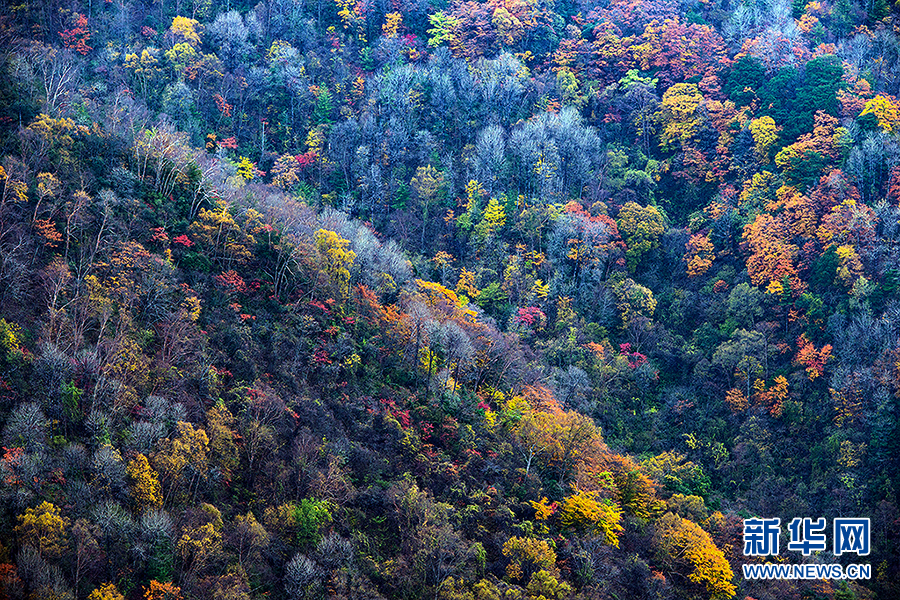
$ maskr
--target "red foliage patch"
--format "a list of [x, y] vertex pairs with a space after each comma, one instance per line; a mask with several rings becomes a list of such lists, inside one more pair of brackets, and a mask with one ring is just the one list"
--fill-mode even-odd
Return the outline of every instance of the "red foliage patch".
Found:
[[76, 12], [72, 17], [73, 27], [60, 31], [59, 33], [66, 48], [71, 49], [83, 55], [88, 54], [93, 48], [87, 44], [92, 36], [88, 25], [88, 20], [86, 16]]
[[194, 242], [189, 239], [185, 234], [176, 237], [173, 241], [175, 243], [183, 246], [189, 248], [193, 246]]
[[240, 275], [235, 270], [228, 270], [214, 277], [215, 282], [221, 287], [226, 294], [246, 294], [248, 291], [248, 286]]

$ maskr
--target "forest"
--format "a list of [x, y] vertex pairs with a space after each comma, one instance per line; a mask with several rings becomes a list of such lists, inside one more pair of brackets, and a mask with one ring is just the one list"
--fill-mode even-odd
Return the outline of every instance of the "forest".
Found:
[[[624, 600], [891, 600], [900, 595], [900, 5], [882, 0], [56, 0], [8, 0], [0, 12], [0, 600]], [[872, 546], [867, 556], [787, 549], [789, 522], [805, 518], [869, 518]], [[745, 579], [743, 566], [765, 564], [871, 564], [870, 579]], [[745, 556], [745, 518], [781, 519], [781, 553]]]

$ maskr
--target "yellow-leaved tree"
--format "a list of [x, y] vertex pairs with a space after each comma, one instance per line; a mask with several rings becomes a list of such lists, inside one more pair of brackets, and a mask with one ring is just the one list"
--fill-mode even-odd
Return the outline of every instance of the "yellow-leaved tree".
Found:
[[490, 198], [482, 219], [475, 228], [475, 233], [478, 240], [484, 243], [491, 239], [496, 232], [502, 228], [506, 220], [506, 216], [504, 208], [496, 198]]
[[711, 600], [726, 600], [735, 596], [736, 588], [731, 582], [734, 574], [722, 551], [717, 548], [709, 534], [696, 524], [668, 511], [656, 523], [653, 541], [657, 551], [657, 558], [666, 569], [677, 572], [687, 577], [689, 581], [704, 591]]
[[[201, 479], [205, 476], [207, 468], [207, 453], [209, 449], [209, 441], [205, 431], [201, 428], [195, 429], [191, 423], [183, 422], [177, 422], [178, 437], [160, 440], [159, 450], [152, 455], [153, 465], [162, 478], [161, 482], [165, 491], [164, 502], [168, 501], [178, 492], [195, 493]], [[186, 486], [180, 485], [186, 475], [189, 479]]]
[[255, 239], [241, 228], [232, 215], [227, 202], [220, 200], [216, 202], [216, 209], [200, 209], [197, 220], [190, 225], [188, 233], [192, 241], [200, 246], [202, 250], [225, 268], [232, 268], [235, 263], [245, 263], [254, 257], [250, 249], [256, 244]]
[[88, 600], [125, 600], [123, 595], [119, 591], [115, 585], [111, 583], [105, 583], [98, 588], [94, 589], [88, 597]]
[[562, 600], [569, 597], [573, 591], [571, 586], [565, 582], [561, 582], [551, 574], [546, 571], [541, 570], [533, 574], [526, 588], [527, 600]]
[[565, 412], [551, 405], [548, 410], [526, 410], [516, 425], [514, 431], [526, 465], [526, 477], [533, 466], [539, 467], [546, 476], [553, 477], [562, 485], [570, 481], [577, 471], [580, 464], [603, 446], [601, 432], [591, 419], [575, 411]]
[[900, 108], [894, 98], [879, 94], [866, 102], [865, 107], [860, 116], [864, 116], [870, 114], [874, 115], [883, 131], [890, 133], [896, 133], [900, 132]]
[[217, 521], [211, 521], [186, 530], [177, 543], [176, 548], [182, 559], [185, 571], [193, 574], [203, 569], [222, 549], [221, 518]]
[[158, 476], [151, 466], [145, 455], [139, 453], [133, 460], [128, 463], [127, 472], [130, 482], [130, 495], [136, 512], [141, 513], [146, 509], [159, 507], [162, 503], [162, 494]]
[[645, 254], [659, 246], [659, 238], [665, 231], [665, 220], [661, 212], [654, 206], [642, 207], [634, 202], [627, 202], [620, 211], [616, 223], [627, 245], [626, 258], [629, 268], [633, 273]]
[[662, 147], [667, 150], [676, 148], [690, 140], [698, 130], [701, 123], [700, 108], [704, 98], [696, 84], [678, 83], [669, 88], [662, 96], [661, 108], [656, 117], [662, 127], [660, 139]]
[[350, 270], [356, 260], [357, 254], [348, 248], [350, 242], [332, 230], [320, 229], [314, 233], [315, 246], [318, 253], [320, 267], [329, 277], [332, 290], [340, 299], [346, 298], [349, 292]]
[[210, 459], [219, 470], [222, 476], [226, 481], [230, 480], [233, 469], [239, 465], [239, 452], [235, 440], [235, 434], [232, 429], [235, 419], [224, 403], [220, 402], [207, 412], [207, 434], [209, 441]]
[[775, 146], [778, 140], [778, 129], [773, 118], [769, 116], [764, 116], [750, 121], [749, 129], [753, 137], [755, 145], [755, 151], [759, 160], [766, 165], [770, 160], [770, 152]]
[[836, 272], [837, 274], [836, 280], [850, 289], [863, 272], [863, 265], [853, 245], [846, 244], [837, 247], [836, 252], [840, 262]]
[[195, 48], [199, 46], [201, 41], [198, 30], [199, 24], [198, 20], [180, 16], [175, 16], [167, 33], [167, 40], [173, 45], [180, 43], [185, 43]]
[[20, 545], [30, 545], [46, 558], [56, 558], [62, 555], [67, 547], [66, 533], [69, 523], [67, 518], [62, 517], [60, 508], [49, 502], [45, 501], [36, 507], [26, 509], [25, 513], [16, 517], [19, 522], [15, 529], [20, 541]]
[[238, 563], [243, 569], [246, 562], [260, 560], [260, 550], [269, 544], [271, 537], [263, 525], [258, 522], [251, 511], [244, 515], [236, 515], [228, 540], [237, 553]]
[[578, 530], [589, 530], [601, 535], [606, 543], [619, 548], [618, 535], [624, 530], [621, 524], [621, 511], [610, 499], [597, 499], [598, 492], [576, 490], [574, 494], [567, 497], [561, 502], [559, 509], [560, 520], [563, 526]]
[[399, 30], [402, 25], [402, 15], [398, 12], [387, 13], [385, 22], [382, 27], [382, 33], [385, 38], [396, 38]]
[[561, 575], [556, 565], [556, 553], [547, 541], [539, 539], [513, 536], [502, 547], [502, 554], [510, 560], [505, 572], [511, 581], [526, 582], [530, 580], [533, 574], [539, 571], [544, 571], [557, 578]]

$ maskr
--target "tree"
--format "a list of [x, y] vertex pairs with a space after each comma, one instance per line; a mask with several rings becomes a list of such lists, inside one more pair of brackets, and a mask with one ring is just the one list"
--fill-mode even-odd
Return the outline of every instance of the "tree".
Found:
[[24, 597], [24, 584], [19, 576], [15, 565], [8, 563], [2, 563], [0, 566], [0, 600], [14, 600]]
[[720, 70], [730, 65], [730, 60], [723, 40], [717, 31], [712, 27], [695, 23], [685, 25], [676, 17], [648, 23], [643, 33], [632, 48], [636, 60], [640, 63], [642, 70], [648, 71], [654, 67], [664, 84], [671, 84], [691, 78], [701, 79], [715, 77]]
[[721, 550], [717, 548], [709, 535], [696, 524], [668, 511], [655, 523], [653, 540], [657, 550], [658, 558], [666, 568], [677, 571], [686, 576], [689, 581], [705, 591], [712, 600], [726, 600], [735, 596], [736, 588], [732, 583], [733, 573]]
[[435, 501], [426, 490], [420, 490], [415, 483], [402, 482], [387, 490], [393, 509], [393, 516], [396, 521], [400, 535], [400, 545], [404, 558], [414, 564], [414, 573], [421, 576], [421, 580], [438, 588], [449, 577], [455, 574], [473, 554], [473, 549], [450, 522], [455, 517], [453, 505]]
[[657, 301], [654, 296], [652, 290], [635, 282], [630, 278], [624, 278], [613, 284], [613, 292], [616, 297], [616, 302], [622, 321], [623, 327], [627, 327], [633, 322], [642, 318], [652, 319], [657, 305]]
[[229, 269], [234, 263], [241, 264], [251, 259], [253, 255], [250, 249], [255, 243], [255, 239], [240, 227], [228, 207], [228, 203], [220, 199], [216, 204], [216, 208], [212, 210], [201, 208], [198, 215], [198, 220], [193, 222], [188, 231], [193, 241], [206, 250], [210, 257]]
[[767, 389], [763, 380], [757, 379], [754, 383], [754, 390], [753, 401], [755, 405], [765, 409], [768, 413], [777, 418], [782, 415], [784, 402], [788, 396], [788, 384], [787, 379], [783, 376], [775, 377], [772, 385]]
[[432, 203], [438, 200], [442, 194], [445, 182], [444, 174], [436, 169], [430, 164], [418, 167], [415, 174], [409, 184], [415, 192], [419, 200], [422, 204], [422, 226], [420, 242], [421, 249], [424, 251], [425, 247], [425, 234], [429, 220], [429, 209]]
[[195, 573], [202, 570], [222, 550], [221, 522], [218, 526], [213, 521], [186, 530], [176, 545], [177, 550], [181, 556], [185, 571], [189, 573]]
[[[156, 471], [160, 474], [162, 487], [165, 491], [164, 502], [168, 503], [177, 493], [195, 494], [201, 480], [205, 475], [207, 464], [207, 454], [209, 446], [209, 441], [205, 431], [201, 428], [196, 428], [190, 423], [180, 421], [175, 425], [179, 437], [162, 439], [159, 443], [159, 450], [153, 454], [151, 458]], [[182, 479], [187, 475], [188, 481], [186, 489], [182, 490], [181, 485]]]
[[764, 85], [766, 72], [758, 58], [750, 54], [746, 54], [733, 63], [724, 83], [723, 90], [736, 105], [741, 107], [750, 105]]
[[476, 238], [483, 243], [487, 243], [503, 226], [506, 220], [505, 210], [496, 198], [491, 198], [486, 207], [482, 219], [475, 228]]
[[219, 13], [216, 18], [208, 27], [208, 32], [218, 47], [218, 55], [222, 58], [226, 65], [232, 68], [240, 64], [246, 57], [250, 51], [249, 36], [250, 30], [245, 24], [239, 12], [235, 10]]
[[746, 385], [746, 396], [750, 397], [750, 389], [755, 378], [766, 371], [768, 360], [768, 346], [765, 337], [758, 331], [747, 331], [743, 329], [737, 329], [728, 340], [719, 345], [713, 355], [713, 364], [721, 366], [733, 381], [735, 376]]
[[763, 301], [764, 295], [756, 288], [746, 283], [740, 283], [732, 288], [727, 300], [726, 314], [730, 318], [734, 319], [738, 326], [750, 331], [755, 324], [757, 319], [764, 315]]
[[182, 563], [185, 571], [192, 574], [198, 574], [209, 564], [217, 558], [222, 549], [222, 535], [223, 523], [221, 512], [215, 507], [207, 503], [202, 503], [195, 508], [188, 509], [184, 518], [183, 534], [175, 546], [182, 559]]
[[894, 134], [900, 132], [900, 107], [894, 98], [879, 94], [866, 102], [863, 112], [858, 116], [863, 117], [870, 114], [877, 119], [878, 126], [885, 132]]
[[109, 444], [102, 444], [94, 453], [91, 463], [91, 469], [94, 475], [92, 483], [105, 497], [118, 498], [124, 495], [126, 484], [126, 467], [119, 450]]
[[510, 560], [506, 568], [506, 575], [513, 581], [520, 582], [530, 581], [533, 574], [539, 571], [544, 571], [557, 578], [561, 575], [556, 565], [556, 554], [547, 541], [534, 538], [526, 538], [514, 536], [508, 539], [504, 544], [502, 550], [503, 555]]
[[180, 16], [174, 17], [166, 35], [167, 41], [173, 46], [180, 43], [185, 43], [194, 48], [198, 47], [201, 42], [198, 30], [199, 26], [199, 22], [193, 19]]
[[210, 459], [219, 469], [223, 478], [227, 482], [231, 481], [232, 471], [239, 465], [239, 452], [235, 440], [235, 435], [231, 428], [235, 421], [232, 415], [223, 402], [216, 405], [207, 412], [207, 434], [209, 441]]
[[682, 147], [688, 143], [698, 131], [701, 124], [700, 108], [704, 99], [696, 84], [678, 83], [668, 88], [664, 93], [657, 118], [662, 126], [660, 137], [662, 147], [667, 150], [673, 150]]
[[132, 485], [130, 493], [136, 512], [141, 513], [148, 508], [156, 508], [162, 504], [162, 495], [158, 477], [143, 454], [138, 454], [133, 460], [128, 463], [127, 472]]
[[389, 39], [397, 37], [399, 29], [402, 25], [402, 15], [398, 12], [392, 12], [385, 15], [385, 22], [382, 27], [382, 34], [384, 37]]
[[51, 559], [59, 558], [67, 548], [66, 531], [69, 525], [69, 520], [61, 516], [61, 510], [50, 502], [44, 501], [36, 507], [27, 509], [24, 513], [17, 517], [19, 524], [14, 528], [22, 545], [29, 545], [36, 549], [41, 555]]
[[98, 588], [94, 589], [88, 597], [88, 600], [124, 600], [124, 596], [120, 593], [114, 584], [110, 583], [105, 583]]
[[800, 136], [796, 142], [785, 147], [775, 155], [775, 164], [783, 170], [785, 182], [804, 192], [820, 180], [823, 173], [828, 173], [841, 157], [841, 149], [839, 145], [845, 130], [839, 127], [838, 119], [821, 110], [816, 112], [812, 132]]
[[97, 540], [98, 528], [87, 520], [82, 518], [75, 521], [71, 529], [72, 546], [73, 582], [75, 589], [79, 589], [79, 585], [84, 577], [89, 577], [99, 571], [101, 557], [102, 553]]
[[[162, 98], [162, 108], [173, 120], [179, 130], [188, 133], [197, 133], [196, 111], [193, 94], [184, 81], [178, 81], [164, 87]], [[166, 52], [166, 56], [175, 66], [177, 72], [181, 73], [195, 61], [192, 48], [186, 55], [173, 56], [172, 53], [182, 46], [188, 47], [184, 45], [179, 45], [174, 49]]]
[[3, 437], [4, 446], [11, 448], [18, 447], [27, 452], [36, 452], [44, 449], [47, 442], [50, 422], [37, 403], [27, 402], [18, 405], [11, 413], [4, 428]]
[[440, 585], [436, 595], [436, 600], [475, 600], [475, 596], [468, 588], [464, 579], [457, 579], [453, 577], [449, 577]]
[[270, 535], [263, 526], [256, 519], [250, 511], [245, 515], [236, 515], [233, 526], [226, 534], [226, 540], [237, 552], [238, 562], [243, 569], [247, 561], [255, 563], [261, 549], [266, 547], [270, 541]]
[[465, 188], [466, 196], [463, 205], [465, 212], [456, 218], [456, 223], [459, 228], [464, 231], [470, 231], [479, 217], [481, 213], [480, 203], [486, 193], [482, 184], [478, 181], [473, 179], [468, 181]]
[[133, 82], [141, 97], [147, 99], [161, 75], [162, 71], [160, 64], [160, 52], [158, 48], [150, 47], [141, 49], [140, 54], [136, 52], [132, 53], [126, 53], [124, 59], [124, 65], [127, 72], [131, 73]]
[[687, 272], [689, 277], [696, 277], [705, 274], [709, 269], [715, 258], [714, 247], [708, 235], [696, 234], [691, 236], [686, 246], [687, 252], [685, 256], [687, 263]]
[[832, 346], [828, 343], [818, 350], [803, 333], [797, 339], [798, 350], [794, 360], [795, 364], [801, 365], [805, 368], [808, 378], [812, 381], [823, 374], [825, 365], [831, 358]]
[[782, 281], [786, 279], [789, 283], [790, 292], [797, 294], [805, 288], [804, 284], [800, 279], [795, 264], [800, 251], [794, 244], [790, 243], [791, 237], [787, 228], [782, 222], [765, 213], [757, 216], [754, 222], [745, 226], [743, 236], [752, 255], [747, 259], [747, 270], [753, 284], [765, 288], [767, 292], [778, 295], [784, 291]]
[[572, 588], [568, 583], [559, 581], [558, 578], [544, 570], [540, 570], [533, 574], [526, 588], [529, 600], [563, 600], [568, 597], [573, 592]]
[[612, 501], [605, 499], [597, 500], [598, 491], [587, 492], [576, 489], [574, 494], [567, 497], [559, 504], [559, 517], [563, 526], [579, 530], [590, 530], [600, 535], [606, 543], [617, 548], [619, 547], [618, 535], [625, 529], [620, 525], [621, 517], [621, 512]]
[[428, 43], [428, 47], [436, 47], [446, 43], [452, 45], [454, 41], [454, 31], [461, 21], [451, 16], [445, 15], [443, 10], [429, 16], [429, 22], [433, 28], [426, 30], [429, 36]]
[[[602, 437], [600, 431], [591, 419], [574, 411], [563, 412], [557, 405], [552, 404], [545, 407], [535, 407], [525, 412], [515, 428], [526, 464], [525, 475], [529, 472], [534, 460], [549, 474], [554, 475], [561, 486], [576, 472], [580, 463], [590, 456], [594, 450], [602, 447]], [[555, 400], [550, 396], [551, 401], [555, 404]]]
[[836, 94], [839, 89], [847, 87], [847, 83], [843, 81], [844, 69], [841, 61], [836, 55], [824, 55], [809, 60], [804, 66], [803, 83], [797, 91], [798, 108], [804, 113], [804, 117], [808, 119], [808, 115], [816, 115], [820, 110], [834, 117], [838, 116], [838, 105]]
[[287, 191], [292, 190], [301, 182], [298, 175], [299, 167], [296, 158], [291, 154], [284, 154], [277, 159], [271, 169], [272, 181], [273, 184]]
[[749, 129], [753, 137], [755, 145], [755, 150], [758, 160], [763, 164], [769, 163], [771, 150], [777, 144], [778, 138], [778, 129], [774, 120], [769, 116], [763, 116], [750, 122]]
[[[61, 111], [65, 107], [77, 81], [79, 70], [79, 64], [74, 55], [69, 49], [60, 49], [36, 43], [28, 47], [24, 58], [35, 74], [43, 91], [41, 99], [43, 115], [38, 115], [36, 121], [42, 121], [60, 115]], [[70, 119], [63, 119], [71, 123]]]
[[[166, 88], [166, 94], [171, 95], [173, 90], [177, 90], [181, 92], [179, 95], [180, 104], [184, 105], [188, 104], [193, 99], [183, 81], [185, 77], [193, 79], [191, 75], [196, 76], [195, 70], [199, 65], [202, 55], [191, 45], [185, 42], [175, 44], [164, 52], [164, 57], [167, 59], [179, 81], [173, 85]], [[183, 86], [180, 90], [176, 87], [179, 83]], [[171, 100], [168, 104], [171, 106]]]
[[710, 480], [705, 474], [701, 466], [687, 459], [685, 455], [672, 452], [664, 452], [656, 456], [646, 459], [641, 464], [642, 471], [662, 485], [668, 493], [688, 495], [706, 496], [710, 490]]
[[59, 31], [65, 48], [74, 50], [82, 55], [87, 55], [93, 48], [87, 44], [90, 42], [91, 34], [88, 19], [85, 15], [78, 13], [73, 13], [70, 17], [71, 28]]
[[285, 590], [290, 598], [306, 599], [319, 598], [322, 593], [322, 581], [325, 575], [320, 566], [303, 554], [298, 553], [289, 561], [285, 565], [284, 584]]
[[179, 587], [170, 582], [166, 582], [162, 583], [155, 580], [151, 580], [146, 589], [144, 595], [144, 600], [182, 600], [183, 596]]
[[349, 292], [350, 270], [357, 256], [355, 252], [348, 249], [350, 242], [333, 231], [320, 229], [314, 233], [315, 245], [322, 271], [329, 277], [330, 285], [338, 298], [342, 299], [346, 298]]
[[863, 266], [859, 256], [852, 245], [847, 244], [836, 247], [836, 254], [839, 260], [839, 264], [835, 274], [837, 274], [836, 281], [848, 288], [852, 288], [854, 284], [863, 274]]
[[303, 498], [300, 503], [293, 508], [293, 518], [297, 531], [296, 543], [304, 549], [314, 548], [321, 538], [323, 529], [331, 524], [332, 520], [331, 506], [329, 502], [310, 498]]
[[634, 202], [628, 202], [621, 209], [616, 221], [619, 231], [622, 233], [627, 246], [626, 257], [629, 269], [634, 272], [640, 262], [647, 253], [659, 246], [659, 238], [665, 231], [665, 221], [663, 216], [657, 208], [653, 206], [642, 207]]
[[499, 125], [491, 125], [478, 132], [475, 143], [475, 163], [477, 180], [485, 183], [488, 193], [493, 194], [497, 188], [503, 174], [507, 153], [506, 140], [504, 128]]

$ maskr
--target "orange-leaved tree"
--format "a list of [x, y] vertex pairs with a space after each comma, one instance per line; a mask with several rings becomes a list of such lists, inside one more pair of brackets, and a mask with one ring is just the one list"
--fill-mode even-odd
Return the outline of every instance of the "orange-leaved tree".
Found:
[[798, 350], [794, 360], [795, 363], [804, 367], [808, 377], [811, 381], [823, 374], [825, 365], [831, 357], [832, 347], [829, 343], [817, 350], [804, 333], [797, 338]]
[[777, 294], [784, 292], [782, 281], [786, 278], [789, 283], [791, 292], [798, 295], [806, 286], [799, 277], [795, 263], [800, 250], [790, 240], [789, 230], [781, 221], [765, 213], [757, 216], [754, 222], [745, 226], [743, 237], [747, 244], [751, 254], [747, 261], [747, 270], [753, 284], [765, 288], [768, 293]]
[[687, 270], [688, 276], [692, 278], [705, 274], [709, 269], [715, 258], [714, 247], [708, 235], [696, 234], [691, 236], [686, 245], [686, 254], [684, 258], [687, 263]]
[[144, 600], [182, 600], [183, 598], [180, 587], [176, 586], [170, 582], [159, 582], [155, 580], [151, 580], [145, 591]]
[[125, 600], [124, 597], [114, 584], [110, 583], [105, 583], [98, 588], [94, 589], [88, 597], [88, 600]]

